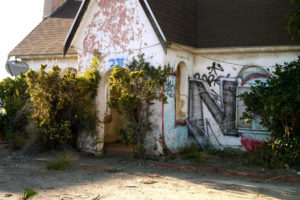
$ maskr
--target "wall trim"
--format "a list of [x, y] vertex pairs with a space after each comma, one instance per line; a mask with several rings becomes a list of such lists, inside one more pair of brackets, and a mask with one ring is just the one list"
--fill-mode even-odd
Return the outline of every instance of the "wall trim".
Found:
[[76, 54], [68, 54], [64, 56], [61, 54], [56, 54], [50, 55], [52, 54], [47, 54], [45, 55], [17, 55], [9, 56], [8, 60], [21, 59], [27, 60], [36, 59], [67, 59], [72, 58], [77, 59], [78, 57], [78, 55]]
[[277, 52], [300, 52], [300, 46], [271, 46], [251, 47], [235, 47], [215, 48], [196, 48], [183, 45], [175, 43], [168, 43], [168, 47], [169, 49], [178, 50], [183, 50], [193, 54], [221, 54], [242, 53], [258, 53]]

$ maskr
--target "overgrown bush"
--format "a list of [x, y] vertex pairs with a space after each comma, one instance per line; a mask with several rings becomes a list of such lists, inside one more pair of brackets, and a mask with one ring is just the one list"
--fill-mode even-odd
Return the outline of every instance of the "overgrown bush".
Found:
[[300, 137], [298, 136], [289, 136], [286, 135], [279, 137], [267, 142], [257, 149], [256, 155], [253, 160], [257, 163], [269, 168], [289, 168], [290, 166], [294, 166], [298, 164], [300, 164]]
[[[101, 78], [96, 66], [92, 66], [82, 74], [76, 74], [70, 71], [70, 70], [63, 74], [58, 66], [53, 66], [49, 72], [46, 72], [46, 65], [42, 65], [39, 72], [29, 70], [26, 75], [27, 78], [28, 88], [32, 103], [32, 116], [31, 116], [42, 135], [50, 141], [52, 147], [59, 144], [71, 141], [81, 129], [88, 129], [92, 134], [95, 130], [98, 122], [96, 107], [94, 100], [96, 96], [98, 84]], [[98, 59], [96, 56], [94, 59]]]
[[124, 68], [117, 66], [113, 68], [111, 75], [109, 79], [111, 85], [110, 89], [111, 91], [108, 103], [110, 107], [115, 108], [122, 114], [128, 118], [133, 135], [134, 143], [137, 144], [135, 149], [133, 149], [134, 155], [137, 157], [142, 157], [145, 151], [144, 146], [146, 133], [151, 131], [151, 124], [149, 118], [151, 115], [151, 106], [155, 100], [167, 101], [164, 93], [161, 89], [167, 78], [167, 76], [170, 70], [169, 67], [162, 68], [160, 67], [156, 68], [144, 60], [144, 55], [139, 55], [137, 61], [135, 58]]
[[26, 138], [26, 133], [25, 128], [28, 122], [28, 117], [30, 113], [30, 101], [28, 93], [26, 93], [27, 87], [25, 75], [21, 74], [13, 79], [7, 78], [0, 82], [0, 111], [2, 108], [2, 112], [0, 112], [0, 133], [3, 137], [3, 139], [7, 141], [11, 149], [16, 150], [20, 149], [25, 143], [24, 138]]
[[287, 14], [288, 22], [287, 26], [286, 27], [289, 33], [292, 37], [294, 39], [300, 36], [300, 7], [299, 0], [290, 0], [291, 6], [293, 8], [292, 11]]
[[136, 139], [135, 137], [136, 135], [134, 133], [133, 127], [129, 126], [127, 126], [127, 128], [118, 127], [114, 130], [117, 132], [119, 141], [124, 144], [127, 145], [131, 144], [136, 143]]
[[267, 143], [261, 148], [258, 155], [260, 160], [270, 167], [282, 167], [288, 165], [294, 165], [300, 162], [300, 147], [299, 143], [300, 135], [300, 56], [297, 60], [281, 65], [276, 65], [275, 70], [270, 77], [265, 83], [259, 82], [256, 86], [252, 87], [252, 92], [240, 95], [247, 107], [243, 118], [253, 119], [257, 115], [262, 118], [261, 123], [271, 131], [272, 135], [272, 140]]

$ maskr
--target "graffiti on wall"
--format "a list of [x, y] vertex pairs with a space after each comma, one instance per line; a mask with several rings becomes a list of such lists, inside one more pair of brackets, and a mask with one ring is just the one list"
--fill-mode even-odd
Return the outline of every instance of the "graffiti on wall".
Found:
[[[240, 145], [249, 151], [255, 151], [257, 147], [265, 140], [263, 138], [270, 136], [267, 130], [256, 125], [254, 120], [251, 126], [246, 129], [245, 128], [241, 130], [237, 123], [240, 117], [237, 113], [241, 113], [241, 107], [237, 107], [237, 92], [242, 89], [237, 87], [249, 87], [259, 81], [265, 81], [268, 77], [268, 72], [262, 68], [257, 66], [247, 66], [242, 69], [236, 78], [223, 77], [218, 74], [220, 72], [225, 72], [221, 65], [215, 64], [213, 62], [213, 66], [206, 68], [210, 71], [206, 75], [214, 75], [214, 79], [218, 79], [215, 83], [218, 85], [220, 90], [219, 94], [211, 88], [213, 86], [212, 82], [207, 81], [195, 73], [194, 79], [189, 79], [189, 119], [193, 124], [195, 126], [201, 127], [204, 132], [208, 136], [211, 143], [216, 144], [213, 146], [220, 146], [219, 138], [223, 135], [234, 136], [241, 136]], [[219, 128], [212, 128], [211, 123], [211, 116]], [[260, 133], [258, 138], [256, 133], [257, 131]], [[217, 136], [213, 131], [217, 131]], [[221, 133], [218, 132], [220, 129]]]
[[220, 66], [222, 65], [215, 62], [214, 63], [213, 61], [212, 66], [207, 67], [207, 70], [210, 70], [209, 74], [211, 75], [212, 73], [216, 75], [217, 76], [218, 75], [217, 72], [219, 71], [223, 72], [224, 70], [222, 66]]
[[109, 59], [110, 67], [111, 68], [115, 67], [117, 65], [120, 67], [124, 67], [125, 66], [124, 62], [125, 58], [111, 58], [113, 59]]
[[[224, 77], [219, 75], [219, 72], [224, 72], [224, 68], [219, 64], [213, 61], [212, 66], [207, 66], [208, 74], [202, 74], [202, 75], [199, 73], [194, 74], [193, 78], [198, 80], [202, 80], [206, 82], [210, 87], [218, 85], [220, 85], [220, 78], [222, 77]], [[229, 75], [228, 73], [226, 77], [230, 77], [230, 73]]]
[[172, 98], [175, 96], [175, 84], [172, 80], [168, 79], [167, 80], [165, 84], [165, 91], [166, 95]]
[[[242, 91], [259, 81], [265, 81], [268, 77], [268, 71], [258, 66], [246, 66], [241, 69], [237, 75], [230, 77], [230, 73], [218, 63], [214, 62], [211, 66], [204, 68], [204, 72], [198, 73], [188, 79], [188, 117], [185, 121], [185, 126], [177, 126], [176, 121], [176, 73], [170, 74], [164, 88], [167, 96], [170, 97], [167, 104], [163, 104], [162, 108], [163, 112], [162, 120], [162, 132], [166, 146], [171, 150], [175, 152], [181, 147], [185, 145], [187, 141], [191, 138], [195, 139], [199, 145], [204, 141], [206, 145], [212, 146], [213, 148], [222, 150], [226, 147], [242, 148], [248, 151], [255, 151], [260, 144], [271, 134], [266, 130], [257, 126], [245, 127], [241, 128], [238, 124], [240, 120], [240, 115], [238, 114], [241, 109], [240, 103], [237, 96]], [[211, 76], [213, 81], [207, 81], [206, 77]]]
[[221, 105], [215, 100], [214, 96], [208, 86], [206, 82], [202, 80], [190, 79], [189, 82], [190, 88], [189, 103], [190, 101], [189, 110], [190, 110], [189, 115], [190, 119], [196, 118], [203, 121], [197, 124], [204, 124], [203, 119], [204, 119], [203, 115], [203, 111], [202, 102], [206, 105], [221, 129], [224, 135], [237, 135], [236, 127], [235, 122], [236, 114], [235, 116], [236, 110], [236, 89], [238, 84], [237, 79], [233, 78], [220, 78], [220, 85], [221, 89], [220, 95]]

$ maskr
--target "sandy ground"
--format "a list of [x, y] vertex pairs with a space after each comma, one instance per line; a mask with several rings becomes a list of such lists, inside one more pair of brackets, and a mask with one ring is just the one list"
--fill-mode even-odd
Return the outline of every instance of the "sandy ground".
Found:
[[[22, 157], [14, 158], [2, 157], [0, 160], [0, 200], [7, 200], [19, 199], [26, 188], [34, 188], [38, 193], [33, 199], [61, 200], [80, 199], [96, 200], [105, 199], [168, 199], [172, 200], [177, 199], [199, 199], [203, 200], [210, 199], [214, 200], [219, 199], [224, 200], [228, 199], [232, 200], [237, 199], [300, 199], [300, 183], [286, 182], [282, 182], [270, 180], [255, 179], [231, 176], [226, 176], [215, 174], [189, 172], [179, 170], [156, 167], [149, 164], [145, 161], [129, 160], [127, 158], [107, 157], [98, 158], [88, 157], [79, 157], [79, 159], [73, 166], [71, 170], [65, 171], [50, 171], [46, 169], [45, 157]], [[108, 169], [115, 169], [119, 171], [113, 173]]]

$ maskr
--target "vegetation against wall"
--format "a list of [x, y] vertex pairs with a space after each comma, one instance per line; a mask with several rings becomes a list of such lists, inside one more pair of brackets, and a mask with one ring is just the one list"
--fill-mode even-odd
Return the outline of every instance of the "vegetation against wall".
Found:
[[[75, 74], [69, 70], [63, 74], [58, 66], [53, 66], [49, 72], [46, 72], [46, 65], [42, 65], [39, 72], [29, 70], [26, 75], [27, 79], [28, 89], [32, 104], [32, 117], [43, 136], [51, 141], [51, 145], [67, 142], [74, 138], [81, 129], [87, 129], [91, 132], [95, 131], [98, 120], [94, 100], [96, 96], [98, 84], [101, 78], [96, 65], [98, 62], [94, 61], [92, 66], [82, 74]], [[94, 56], [94, 60], [99, 58]]]
[[261, 117], [262, 119], [261, 123], [272, 132], [273, 139], [265, 144], [258, 152], [260, 153], [259, 158], [263, 162], [270, 167], [281, 167], [289, 165], [290, 166], [300, 162], [300, 56], [297, 60], [281, 65], [276, 65], [274, 73], [271, 76], [265, 83], [260, 82], [257, 86], [253, 87], [251, 92], [249, 93], [242, 94], [241, 97], [244, 101], [247, 108], [243, 118], [253, 119], [257, 115]]
[[294, 9], [289, 13], [287, 15], [288, 21], [287, 28], [288, 32], [292, 35], [292, 38], [299, 37], [300, 35], [300, 9], [299, 0], [290, 0], [291, 3]]
[[28, 122], [28, 117], [30, 113], [30, 102], [28, 93], [26, 93], [27, 88], [25, 75], [21, 74], [21, 75], [15, 78], [16, 79], [7, 78], [0, 82], [0, 133], [8, 143], [10, 148], [16, 150], [21, 148], [24, 144], [24, 138], [26, 137], [26, 133], [25, 128]]
[[169, 67], [162, 68], [160, 67], [156, 68], [144, 60], [144, 55], [139, 55], [137, 61], [135, 58], [124, 68], [117, 66], [113, 68], [111, 75], [109, 79], [111, 85], [110, 89], [111, 91], [108, 103], [110, 107], [118, 109], [119, 112], [127, 117], [130, 123], [127, 130], [122, 130], [118, 129], [118, 132], [123, 134], [121, 136], [122, 140], [127, 139], [130, 141], [122, 141], [126, 143], [133, 143], [137, 144], [136, 149], [132, 150], [136, 157], [142, 157], [145, 151], [144, 145], [147, 132], [151, 131], [151, 123], [149, 119], [152, 113], [151, 106], [155, 100], [166, 101], [167, 98], [162, 90], [162, 87], [165, 82], [170, 71]]

